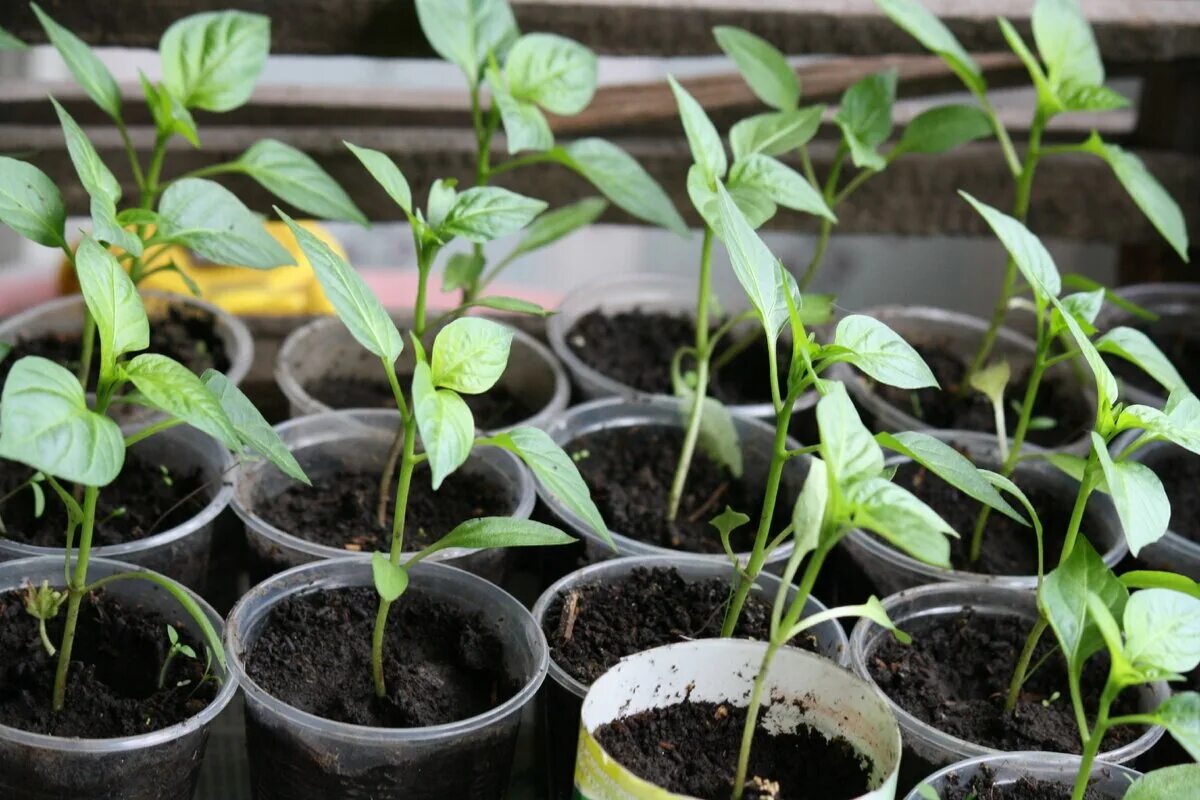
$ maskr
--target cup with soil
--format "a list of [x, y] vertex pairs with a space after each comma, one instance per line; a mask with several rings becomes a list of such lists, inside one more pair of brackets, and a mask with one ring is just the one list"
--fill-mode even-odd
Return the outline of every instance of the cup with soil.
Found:
[[[51, 712], [51, 698], [57, 659], [49, 656], [40, 639], [38, 621], [25, 611], [22, 588], [48, 581], [53, 588], [63, 586], [64, 561], [61, 555], [0, 563], [0, 797], [27, 800], [60, 800], [64, 798], [120, 798], [124, 800], [175, 800], [192, 797], [202, 766], [209, 727], [236, 693], [236, 682], [214, 657], [206, 674], [202, 631], [174, 598], [157, 584], [138, 580], [116, 581], [89, 595], [82, 605], [63, 711]], [[95, 580], [132, 569], [130, 565], [93, 557], [89, 563], [89, 579]], [[161, 676], [169, 649], [167, 626], [175, 627], [181, 642], [192, 648], [199, 658], [175, 656]], [[221, 631], [222, 619], [197, 595], [190, 596], [215, 630]], [[51, 642], [61, 641], [65, 612], [46, 623]]]
[[[1168, 532], [1155, 543], [1139, 551], [1138, 560], [1149, 568], [1174, 572], [1185, 575], [1194, 580], [1200, 580], [1200, 495], [1196, 491], [1200, 483], [1200, 456], [1168, 442], [1153, 442], [1138, 450], [1131, 458], [1148, 466], [1161, 480], [1171, 504], [1171, 516]], [[1137, 437], [1136, 433], [1114, 444], [1114, 451], [1122, 449]]]
[[506, 791], [523, 708], [533, 699], [545, 675], [548, 661], [545, 640], [529, 612], [514, 598], [488, 581], [445, 564], [426, 561], [412, 571], [409, 588], [391, 608], [384, 647], [384, 667], [389, 694], [381, 700], [375, 695], [370, 656], [377, 601], [370, 561], [342, 558], [311, 563], [273, 576], [247, 593], [230, 614], [226, 636], [231, 665], [243, 688], [253, 797], [257, 800], [323, 800], [354, 797], [401, 797], [411, 800], [457, 798], [500, 799]]
[[[1081, 759], [1071, 755], [1035, 752], [982, 756], [950, 765], [922, 781], [933, 789], [940, 800], [1070, 800], [1072, 788], [1079, 771]], [[1142, 774], [1125, 766], [1096, 762], [1091, 769], [1091, 780], [1085, 800], [1121, 800], [1134, 780]], [[905, 800], [924, 800], [924, 796], [914, 790]]]
[[[193, 589], [204, 593], [213, 537], [230, 520], [222, 515], [231, 500], [233, 459], [222, 443], [191, 427], [181, 426], [160, 432], [132, 446], [119, 476], [99, 494], [92, 552], [96, 557], [123, 561], [167, 575]], [[0, 459], [0, 518], [4, 531], [0, 538], [0, 561], [40, 556], [64, 557], [63, 536], [67, 526], [66, 508], [45, 488], [46, 501], [40, 515], [33, 492], [25, 484], [35, 470], [16, 462]]]
[[[362, 347], [337, 317], [324, 317], [312, 321], [291, 333], [283, 343], [276, 361], [275, 378], [289, 402], [292, 417], [341, 409], [368, 408], [395, 409], [394, 395], [376, 356]], [[569, 400], [569, 386], [565, 372], [549, 349], [532, 336], [516, 327], [512, 327], [513, 336], [508, 364], [498, 383], [484, 394], [463, 394], [480, 430], [496, 432], [519, 426], [544, 427], [548, 420], [566, 408]], [[402, 386], [410, 386], [413, 363], [412, 349], [405, 349], [396, 365]]]
[[[565, 529], [585, 540], [588, 560], [594, 561], [619, 555], [666, 555], [681, 551], [703, 555], [727, 565], [728, 560], [717, 532], [708, 522], [727, 506], [755, 517], [760, 509], [775, 436], [774, 428], [745, 416], [733, 415], [743, 462], [743, 474], [736, 478], [725, 465], [709, 457], [701, 446], [696, 449], [676, 519], [668, 524], [665, 519], [670, 492], [683, 439], [688, 402], [669, 397], [643, 396], [633, 399], [607, 398], [572, 407], [552, 421], [546, 430], [553, 440], [572, 456], [617, 546], [616, 554], [587, 524], [538, 484], [538, 495]], [[808, 470], [807, 457], [790, 459], [784, 467], [772, 531], [781, 531], [787, 524]], [[753, 544], [754, 524], [735, 531], [731, 542], [744, 563]], [[767, 555], [767, 567], [782, 567], [792, 550], [789, 543]], [[788, 449], [800, 447], [789, 438]]]
[[[635, 798], [729, 800], [751, 691], [766, 648], [764, 643], [732, 639], [709, 639], [662, 646], [624, 659], [591, 685], [583, 705], [576, 770], [576, 796], [588, 800]], [[897, 723], [877, 690], [828, 659], [794, 648], [780, 648], [766, 679], [764, 702], [751, 750], [749, 775], [761, 790], [776, 783], [777, 794], [747, 789], [744, 799], [771, 797], [789, 800], [891, 800], [895, 795], [901, 745]]]
[[[970, 549], [973, 532], [983, 506], [908, 458], [895, 456], [886, 463], [899, 469], [894, 480], [930, 506], [961, 535], [950, 539], [952, 569], [932, 566], [899, 551], [873, 533], [855, 529], [840, 544], [884, 595], [933, 582], [985, 583], [1034, 590], [1037, 585], [1037, 549], [1034, 529], [993, 511], [988, 516], [978, 560], [971, 561]], [[1080, 483], [1044, 460], [1032, 459], [1019, 462], [1011, 478], [1032, 502], [1044, 526], [1044, 549], [1050, 565], [1062, 548]], [[1088, 503], [1081, 529], [1109, 567], [1113, 567], [1129, 552], [1123, 530], [1110, 497], [1094, 492]], [[1001, 463], [993, 436], [965, 431], [931, 431], [927, 432], [958, 450], [980, 467], [999, 472]], [[1029, 446], [1028, 453], [1041, 451], [1035, 446]]]
[[[534, 605], [533, 615], [550, 645], [549, 680], [541, 691], [540, 704], [549, 796], [555, 800], [570, 799], [581, 705], [591, 683], [626, 656], [667, 644], [698, 639], [719, 637], [731, 586], [731, 566], [713, 560], [678, 554], [669, 556], [638, 556], [602, 561], [569, 574], [547, 589]], [[739, 620], [735, 636], [762, 641], [768, 638], [771, 607], [780, 583], [779, 577], [763, 572]], [[835, 619], [817, 626], [792, 644], [825, 656], [843, 666], [848, 665], [847, 636]], [[825, 610], [825, 604], [810, 596], [806, 608], [806, 616]], [[796, 587], [789, 589], [789, 599], [795, 598]]]
[[[1139, 284], [1115, 289], [1118, 295], [1156, 314], [1159, 319], [1152, 321], [1144, 320], [1112, 304], [1106, 304], [1095, 323], [1100, 330], [1121, 326], [1132, 327], [1145, 333], [1159, 348], [1176, 368], [1187, 385], [1200, 391], [1200, 283], [1167, 283]], [[1161, 407], [1166, 398], [1166, 393], [1162, 386], [1145, 372], [1126, 360], [1115, 356], [1105, 356], [1106, 361], [1123, 385], [1123, 392], [1130, 402]]]
[[[1004, 709], [1011, 674], [1038, 613], [1035, 592], [997, 585], [940, 583], [907, 590], [885, 599], [883, 605], [894, 624], [912, 636], [912, 645], [896, 646], [890, 632], [861, 619], [850, 637], [852, 669], [882, 689], [902, 729], [905, 748], [900, 786], [904, 792], [941, 767], [969, 758], [1021, 751], [1079, 754], [1082, 750], [1079, 731], [1069, 697], [1065, 665], [1052, 635], [1042, 636], [1033, 663], [1054, 650], [1042, 666], [1029, 674], [1013, 713]], [[1099, 760], [1124, 765], [1146, 753], [1164, 734], [1161, 727], [1124, 726], [1112, 729], [1103, 743]], [[1157, 708], [1170, 694], [1165, 682], [1158, 682], [1122, 694], [1113, 706], [1114, 713], [1147, 713]], [[1097, 655], [1084, 670], [1081, 690], [1086, 709], [1094, 710], [1108, 673], [1107, 656]]]
[[[902, 390], [876, 383], [867, 376], [843, 364], [834, 365], [829, 376], [845, 382], [856, 404], [873, 418], [878, 429], [891, 432], [936, 429], [995, 433], [995, 415], [990, 401], [980, 393], [962, 385], [967, 368], [989, 324], [978, 317], [937, 308], [899, 305], [880, 307], [864, 312], [889, 326], [916, 349], [937, 378], [940, 388]], [[1054, 427], [1029, 431], [1027, 441], [1042, 447], [1086, 454], [1090, 446], [1090, 434], [1095, 408], [1094, 395], [1065, 362], [1045, 371], [1033, 415], [1054, 420]], [[1023, 398], [1035, 350], [1035, 342], [1002, 326], [995, 342], [992, 360], [1004, 358], [1009, 361], [1013, 375], [1006, 390], [1006, 398]], [[1018, 413], [1010, 404], [1005, 407], [1008, 432], [1016, 429]]]
[[[314, 560], [355, 556], [368, 560], [373, 552], [390, 550], [394, 487], [389, 481], [384, 525], [378, 521], [379, 484], [402, 417], [394, 409], [337, 411], [296, 418], [274, 428], [312, 481], [311, 487], [296, 482], [265, 461], [245, 463], [236, 471], [232, 506], [245, 525], [254, 573], [262, 577]], [[482, 516], [501, 516], [528, 519], [536, 501], [532, 477], [515, 456], [499, 448], [475, 448], [464, 465], [446, 479], [437, 493], [432, 490], [427, 461], [417, 466], [408, 500], [405, 534], [406, 549], [417, 550], [439, 539], [463, 521]], [[479, 550], [449, 547], [432, 555], [430, 559], [448, 561], [491, 580], [502, 581], [513, 557], [508, 549]]]
[[[661, 273], [638, 275], [614, 275], [582, 286], [565, 295], [555, 315], [547, 319], [547, 336], [556, 355], [566, 367], [580, 396], [586, 400], [616, 396], [628, 398], [673, 393], [670, 366], [678, 349], [695, 345], [695, 280]], [[735, 330], [715, 355], [708, 393], [735, 412], [758, 419], [775, 419], [770, 387], [766, 379], [769, 372], [767, 349], [761, 334], [755, 339], [756, 323]], [[786, 383], [791, 347], [779, 347], [779, 370], [782, 381]], [[797, 401], [794, 412], [811, 408], [816, 402], [816, 392], [806, 392]], [[731, 352], [730, 347], [743, 339], [748, 346]]]

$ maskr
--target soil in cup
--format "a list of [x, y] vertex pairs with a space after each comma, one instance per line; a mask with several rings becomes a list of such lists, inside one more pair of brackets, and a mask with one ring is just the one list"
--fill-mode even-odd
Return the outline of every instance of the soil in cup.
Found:
[[[942, 800], [1071, 800], [1072, 787], [1065, 784], [1040, 781], [1025, 777], [1012, 782], [999, 783], [994, 772], [989, 767], [983, 766], [979, 773], [968, 779], [952, 777], [947, 781], [951, 784], [940, 792]], [[1084, 796], [1086, 800], [1111, 800], [1108, 796], [1093, 788], [1089, 788]]]
[[[357, 377], [325, 376], [304, 387], [311, 396], [333, 409], [380, 408], [395, 409], [396, 403], [389, 383], [381, 376], [379, 380]], [[541, 408], [534, 407], [527, 397], [514, 392], [502, 383], [498, 383], [484, 394], [463, 394], [462, 398], [468, 405], [479, 428], [492, 430], [513, 426], [537, 414]], [[401, 386], [411, 386], [412, 377], [411, 373], [398, 375]]]

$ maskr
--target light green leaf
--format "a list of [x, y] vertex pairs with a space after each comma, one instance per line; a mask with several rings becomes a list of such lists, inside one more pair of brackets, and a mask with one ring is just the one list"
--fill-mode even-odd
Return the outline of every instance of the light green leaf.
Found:
[[477, 85], [481, 67], [486, 63], [489, 52], [495, 52], [498, 60], [502, 52], [519, 34], [511, 9], [505, 0], [416, 0], [416, 8], [420, 25], [429, 43], [440, 57], [458, 66], [463, 72], [471, 86]]
[[90, 197], [104, 199], [111, 205], [121, 198], [121, 188], [119, 182], [103, 162], [95, 148], [74, 119], [54, 98], [49, 98], [58, 116], [64, 135], [70, 158], [82, 185]]
[[412, 387], [413, 409], [421, 439], [427, 455], [432, 475], [432, 488], [437, 491], [445, 478], [465, 462], [472, 448], [475, 430], [473, 417], [464, 400], [453, 391], [435, 389], [429, 365], [418, 360], [413, 374]]
[[884, 469], [883, 451], [862, 422], [842, 383], [830, 380], [827, 384], [827, 393], [818, 401], [816, 414], [820, 433], [820, 453], [838, 485], [844, 487], [853, 482], [877, 476]]
[[810, 461], [809, 469], [802, 489], [793, 508], [792, 517], [792, 541], [794, 546], [793, 561], [816, 549], [820, 543], [823, 522], [830, 494], [828, 468], [823, 460], [814, 457]]
[[126, 353], [146, 349], [149, 345], [149, 323], [142, 301], [132, 281], [112, 253], [90, 236], [85, 236], [78, 247], [76, 255], [76, 273], [85, 302], [97, 326], [101, 347], [101, 375], [113, 377], [116, 360]]
[[1042, 69], [1037, 58], [1028, 47], [1015, 27], [1007, 19], [999, 18], [998, 23], [1002, 34], [1010, 48], [1020, 59], [1026, 68], [1036, 89], [1039, 106], [1050, 112], [1061, 110], [1061, 102]]
[[1100, 85], [1086, 85], [1078, 84], [1072, 81], [1065, 81], [1056, 90], [1059, 102], [1064, 111], [1072, 112], [1093, 111], [1106, 111], [1128, 107], [1130, 103], [1129, 99], [1108, 87]]
[[804, 177], [790, 167], [767, 155], [755, 154], [736, 164], [730, 176], [730, 190], [743, 187], [753, 187], [767, 194], [774, 202], [789, 208], [836, 222], [836, 218], [819, 191]]
[[410, 187], [402, 173], [389, 156], [379, 151], [355, 145], [349, 142], [343, 142], [366, 168], [371, 175], [384, 189], [391, 198], [408, 214], [412, 214], [412, 197]]
[[1105, 647], [1102, 635], [1089, 611], [1087, 599], [1089, 594], [1096, 596], [1116, 619], [1122, 616], [1129, 597], [1128, 591], [1107, 566], [1085, 537], [1079, 537], [1067, 559], [1057, 568], [1046, 575], [1038, 596], [1039, 607], [1053, 629], [1073, 672], [1078, 673], [1088, 658]]
[[1103, 438], [1094, 431], [1092, 435], [1093, 451], [1097, 456], [1119, 517], [1132, 555], [1136, 556], [1142, 548], [1155, 542], [1167, 532], [1170, 517], [1170, 503], [1161, 482], [1150, 468], [1138, 462], [1123, 461], [1114, 463], [1109, 454]]
[[1031, 21], [1033, 36], [1040, 55], [1047, 67], [1049, 81], [1055, 89], [1068, 81], [1083, 85], [1098, 85], [1103, 83], [1105, 75], [1098, 48], [1090, 25], [1075, 0], [1037, 0], [1033, 9]]
[[[729, 409], [718, 400], [710, 396], [705, 396], [701, 412], [698, 442], [703, 451], [714, 461], [725, 466], [735, 478], [740, 478], [743, 473], [743, 455], [735, 421]], [[673, 392], [685, 401], [679, 407], [681, 421], [686, 425], [694, 403], [695, 391], [684, 382], [676, 380], [673, 375]]]
[[1145, 589], [1154, 588], [1170, 590], [1200, 600], [1200, 583], [1185, 576], [1170, 572], [1151, 570], [1133, 570], [1122, 574], [1120, 578], [1123, 584], [1130, 589]]
[[200, 178], [185, 178], [172, 183], [163, 194], [158, 207], [162, 228], [157, 234], [174, 243], [190, 248], [213, 263], [265, 269], [294, 264], [292, 257], [265, 229], [261, 221], [231, 192], [215, 182]]
[[279, 198], [305, 212], [325, 219], [351, 221], [366, 226], [367, 219], [337, 182], [309, 156], [292, 146], [270, 138], [255, 142], [235, 163], [239, 171], [248, 175]]
[[0, 457], [20, 462], [57, 478], [90, 486], [105, 486], [116, 478], [124, 463], [125, 448], [121, 431], [113, 420], [88, 409], [83, 389], [77, 377], [63, 367], [45, 358], [26, 356], [15, 362], [4, 383], [0, 403]]
[[[1104, 298], [1104, 289], [1097, 289], [1092, 291], [1074, 293], [1061, 298], [1063, 307], [1079, 322], [1081, 327], [1090, 335], [1095, 332], [1094, 322], [1103, 306]], [[1056, 336], [1064, 326], [1058, 319], [1052, 327], [1052, 331]]]
[[1050, 463], [1064, 473], [1078, 481], [1082, 481], [1086, 471], [1087, 459], [1077, 455], [1062, 453], [1047, 453], [1044, 458]]
[[1188, 673], [1200, 665], [1200, 599], [1179, 592], [1161, 588], [1152, 588], [1136, 592], [1130, 597], [1124, 611], [1125, 651], [1127, 658], [1138, 668], [1152, 668], [1175, 673]]
[[740, 28], [729, 26], [718, 26], [712, 30], [719, 46], [736, 64], [740, 73], [755, 95], [767, 105], [782, 111], [795, 109], [800, 99], [800, 82], [781, 52], [764, 39]]
[[432, 380], [435, 386], [469, 394], [480, 394], [492, 388], [502, 375], [507, 365], [513, 334], [512, 328], [478, 317], [463, 317], [451, 322], [437, 334], [433, 345], [431, 362]]
[[393, 564], [385, 553], [375, 552], [372, 556], [372, 572], [375, 589], [383, 601], [389, 603], [393, 602], [405, 592], [409, 583], [408, 571], [401, 565]]
[[960, 195], [976, 209], [992, 229], [1011, 256], [1027, 281], [1042, 300], [1048, 304], [1051, 298], [1057, 298], [1062, 288], [1059, 272], [1052, 258], [1041, 241], [1016, 219], [976, 199], [968, 193], [960, 191]]
[[509, 262], [519, 255], [545, 247], [594, 222], [608, 207], [607, 201], [598, 197], [588, 197], [574, 203], [546, 212], [535, 219], [525, 230], [522, 238], [505, 259]]
[[734, 551], [730, 541], [731, 534], [749, 522], [749, 516], [726, 506], [723, 512], [709, 521], [709, 524], [716, 528], [721, 539], [723, 547], [731, 562], [737, 559], [737, 555]]
[[875, 532], [904, 552], [931, 565], [948, 568], [950, 549], [947, 536], [956, 533], [935, 511], [906, 490], [881, 477], [869, 477], [853, 482], [844, 488], [846, 501], [853, 507], [853, 521], [858, 527]]
[[147, 104], [154, 120], [157, 133], [168, 138], [177, 133], [181, 135], [194, 147], [199, 148], [200, 142], [194, 119], [189, 110], [173, 95], [163, 87], [154, 85], [140, 69], [139, 78]]
[[28, 45], [23, 42], [5, 29], [0, 28], [0, 51], [7, 50], [23, 50], [28, 49]]
[[249, 99], [255, 84], [266, 62], [270, 44], [270, 21], [267, 16], [237, 11], [196, 13], [172, 24], [163, 35], [159, 48], [162, 60], [163, 81], [169, 93], [187, 108], [197, 108], [213, 112], [226, 112], [244, 105]]
[[271, 462], [285, 474], [308, 485], [312, 484], [296, 460], [284, 444], [277, 433], [243, 392], [218, 371], [209, 369], [201, 377], [201, 381], [216, 399], [226, 414], [241, 443], [247, 448]]
[[[1175, 694], [1162, 704], [1155, 713], [1160, 722], [1189, 754], [1194, 759], [1200, 760], [1200, 693], [1189, 691]], [[1170, 800], [1176, 800], [1174, 795]]]
[[589, 181], [613, 203], [636, 218], [655, 224], [682, 235], [687, 234], [687, 226], [662, 188], [637, 161], [616, 145], [600, 138], [586, 138], [574, 142], [554, 154], [557, 159]]
[[1116, 355], [1136, 365], [1165, 388], [1169, 392], [1187, 388], [1182, 377], [1167, 357], [1147, 335], [1141, 331], [1131, 327], [1118, 327], [1110, 330], [1096, 340], [1095, 345], [1100, 352]]
[[993, 133], [992, 121], [983, 110], [973, 105], [954, 104], [934, 107], [919, 114], [906, 126], [893, 154], [900, 152], [933, 153], [945, 153], [971, 141], [990, 137]]
[[834, 119], [842, 130], [852, 151], [852, 158], [857, 166], [878, 169], [883, 168], [866, 154], [872, 152], [889, 137], [893, 127], [892, 113], [898, 74], [895, 69], [885, 72], [868, 75], [851, 86], [843, 95]]
[[595, 91], [597, 76], [597, 59], [592, 51], [575, 41], [555, 34], [531, 33], [522, 36], [514, 43], [508, 54], [505, 64], [505, 72], [512, 95], [519, 100], [534, 103], [556, 115], [576, 115], [590, 104]]
[[723, 185], [717, 183], [718, 226], [715, 231], [727, 248], [736, 277], [751, 303], [758, 312], [763, 325], [770, 337], [776, 338], [787, 319], [786, 301], [780, 289], [776, 258], [754, 231]]
[[172, 416], [212, 436], [232, 450], [239, 450], [242, 443], [232, 423], [217, 399], [200, 378], [184, 366], [170, 358], [159, 354], [145, 353], [135, 357], [121, 367], [124, 377], [131, 381], [147, 404]]
[[485, 265], [484, 259], [479, 255], [472, 253], [455, 253], [449, 257], [445, 269], [442, 288], [442, 292], [448, 292], [473, 286], [479, 279]]
[[456, 526], [452, 531], [424, 550], [428, 553], [449, 548], [490, 549], [513, 547], [531, 547], [567, 545], [577, 540], [553, 526], [531, 520], [508, 517], [483, 517], [465, 521]]
[[59, 52], [69, 70], [91, 99], [114, 120], [121, 120], [121, 96], [115, 80], [109, 71], [89, 47], [75, 35], [54, 21], [34, 2], [31, 5], [50, 41]]
[[711, 186], [717, 181], [723, 179], [728, 167], [727, 158], [721, 138], [715, 127], [703, 109], [690, 93], [677, 82], [674, 77], [669, 75], [668, 79], [679, 109], [680, 116], [694, 163], [701, 167], [707, 183]]
[[837, 359], [849, 362], [877, 381], [904, 389], [913, 389], [938, 386], [937, 380], [918, 353], [894, 331], [882, 322], [864, 315], [849, 315], [839, 322], [835, 333], [834, 344], [846, 348], [849, 352], [838, 355]]
[[142, 240], [133, 232], [127, 230], [118, 222], [116, 208], [112, 202], [103, 197], [91, 197], [90, 202], [90, 211], [92, 222], [92, 233], [95, 238], [110, 245], [118, 247], [135, 256], [140, 256], [144, 249]]
[[986, 90], [986, 83], [981, 70], [951, 32], [939, 19], [916, 0], [876, 0], [876, 4], [901, 28], [910, 34], [924, 47], [943, 59], [970, 91], [981, 96]]
[[1117, 424], [1117, 431], [1133, 428], [1144, 428], [1154, 439], [1170, 441], [1194, 453], [1200, 454], [1200, 401], [1188, 390], [1178, 390], [1169, 396], [1163, 411], [1146, 406], [1130, 405], [1123, 409]]
[[1200, 764], [1191, 763], [1157, 769], [1137, 778], [1125, 793], [1124, 800], [1196, 800], [1197, 787], [1200, 787]]
[[457, 179], [438, 179], [431, 185], [428, 195], [426, 209], [428, 216], [428, 224], [434, 228], [438, 228], [445, 220], [458, 196], [456, 188]]
[[818, 105], [796, 110], [769, 112], [745, 118], [734, 124], [729, 133], [729, 139], [735, 162], [757, 153], [774, 156], [786, 154], [808, 143], [818, 130], [825, 107]]
[[348, 330], [363, 347], [389, 364], [394, 364], [403, 349], [403, 340], [390, 316], [359, 274], [326, 244], [311, 233], [298, 225], [284, 213], [275, 209], [292, 231], [305, 255], [311, 264], [327, 298]]
[[1091, 370], [1095, 379], [1101, 420], [1111, 421], [1111, 408], [1116, 401], [1118, 393], [1118, 386], [1115, 377], [1079, 323], [1057, 298], [1051, 297], [1051, 303], [1059, 312], [1058, 318], [1065, 324], [1081, 354]]
[[1000, 360], [978, 371], [971, 376], [970, 383], [971, 387], [985, 396], [995, 405], [1002, 404], [1005, 389], [1009, 382], [1011, 375], [1011, 369], [1007, 360]]
[[476, 243], [482, 243], [514, 233], [524, 227], [547, 207], [547, 203], [498, 187], [472, 187], [458, 194], [444, 221], [438, 227], [439, 231], [454, 236], [459, 236]]
[[56, 186], [42, 171], [31, 165], [19, 160], [0, 155], [0, 221], [12, 228], [19, 234], [39, 244], [51, 247], [58, 247], [65, 243], [65, 209], [62, 198]]
[[548, 317], [554, 313], [533, 302], [518, 298], [503, 296], [487, 296], [471, 301], [470, 306], [488, 308], [508, 312], [541, 317]]
[[887, 159], [874, 148], [865, 144], [855, 132], [843, 126], [843, 137], [850, 151], [852, 163], [858, 168], [876, 171], [881, 171], [887, 167]]
[[499, 110], [506, 136], [507, 150], [511, 155], [523, 151], [545, 151], [554, 146], [554, 137], [547, 120], [542, 111], [532, 102], [519, 99], [513, 96], [505, 78], [495, 66], [489, 66], [485, 73], [493, 101]]
[[[726, 188], [735, 205], [745, 218], [746, 222], [752, 229], [756, 229], [774, 216], [778, 207], [764, 188], [745, 184], [731, 184]], [[688, 169], [687, 187], [688, 193], [693, 205], [708, 225], [715, 230], [719, 228], [721, 224], [719, 216], [718, 195], [716, 191], [710, 188], [699, 165], [694, 164]]]

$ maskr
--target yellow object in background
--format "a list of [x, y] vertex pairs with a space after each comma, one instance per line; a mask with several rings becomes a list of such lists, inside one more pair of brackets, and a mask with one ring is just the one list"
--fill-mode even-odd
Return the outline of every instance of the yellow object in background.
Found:
[[[294, 257], [296, 265], [260, 270], [233, 265], [216, 265], [200, 260], [183, 247], [171, 246], [156, 254], [144, 266], [145, 271], [173, 262], [199, 286], [202, 298], [233, 314], [246, 315], [298, 315], [332, 313], [333, 309], [326, 298], [307, 259], [287, 226], [279, 221], [266, 221], [263, 227]], [[191, 290], [180, 275], [172, 271], [164, 271], [149, 276], [140, 283], [141, 288], [191, 294]], [[338, 241], [317, 221], [305, 220], [298, 223], [344, 258], [346, 254]], [[70, 264], [64, 259], [60, 268], [59, 288], [63, 295], [79, 292], [79, 286]]]

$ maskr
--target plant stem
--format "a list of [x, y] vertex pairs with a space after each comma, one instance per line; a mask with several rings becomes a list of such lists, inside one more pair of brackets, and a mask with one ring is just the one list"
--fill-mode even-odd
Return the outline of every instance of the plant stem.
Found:
[[131, 167], [132, 175], [140, 191], [143, 187], [145, 182], [144, 176], [137, 155], [136, 150], [129, 136], [126, 125], [122, 122], [118, 121], [117, 126]]
[[159, 134], [156, 138], [151, 160], [145, 178], [145, 183], [140, 194], [140, 207], [144, 209], [150, 209], [157, 196], [159, 189], [159, 180], [165, 155], [167, 141], [170, 137]]
[[169, 668], [177, 653], [177, 651], [173, 646], [169, 651], [165, 659], [159, 673], [157, 685], [160, 690], [164, 688], [167, 675]]
[[140, 442], [156, 434], [183, 424], [183, 420], [175, 418], [165, 420], [149, 425], [134, 433], [126, 437], [124, 442], [127, 449]]
[[799, 283], [800, 292], [806, 291], [814, 279], [825, 255], [831, 235], [833, 224], [830, 220], [822, 217], [816, 248], [803, 276]]
[[63, 636], [61, 641], [52, 697], [52, 709], [56, 712], [61, 711], [64, 705], [67, 680], [81, 603], [86, 593], [88, 564], [94, 527], [97, 502], [99, 491], [97, 487], [87, 486], [84, 491], [83, 507], [84, 515], [74, 573], [68, 587], [68, 607]]
[[1109, 727], [1109, 711], [1116, 694], [1117, 690], [1110, 678], [1100, 698], [1095, 726], [1090, 736], [1086, 738], [1080, 766], [1070, 800], [1083, 800], [1090, 781], [1091, 768], [1097, 756], [1104, 737]]
[[774, 657], [780, 645], [774, 640], [769, 642], [758, 672], [755, 678], [747, 712], [741, 743], [733, 789], [733, 800], [741, 800], [745, 786], [753, 737], [756, 729], [759, 711], [768, 671]]
[[1015, 709], [1016, 703], [1036, 647], [1049, 624], [1044, 617], [1039, 617], [1028, 636], [1019, 658], [1010, 683], [1005, 704], [1006, 711], [1011, 712]]

